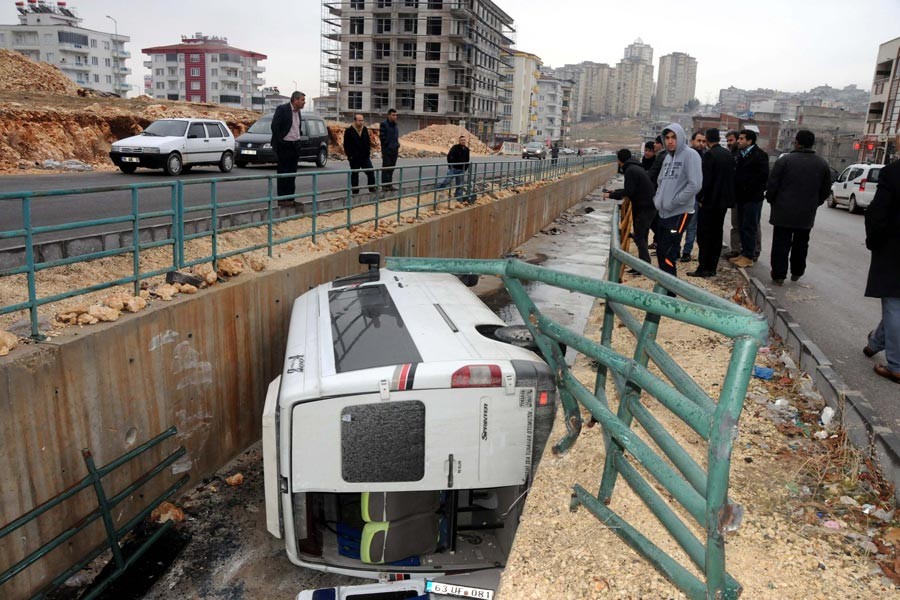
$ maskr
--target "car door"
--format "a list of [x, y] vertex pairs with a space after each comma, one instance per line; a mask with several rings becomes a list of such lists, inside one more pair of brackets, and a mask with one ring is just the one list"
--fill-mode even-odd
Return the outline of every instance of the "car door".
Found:
[[314, 155], [314, 151], [311, 148], [311, 140], [313, 137], [311, 133], [311, 128], [312, 122], [309, 120], [301, 117], [300, 146], [300, 151], [299, 156], [304, 159]]
[[193, 164], [205, 162], [212, 160], [207, 157], [213, 155], [209, 151], [210, 142], [203, 123], [199, 122], [193, 122], [188, 127], [186, 143], [185, 142], [184, 164]]
[[211, 156], [210, 160], [219, 161], [224, 151], [233, 149], [228, 137], [221, 124], [213, 122], [206, 122], [205, 124], [209, 140], [209, 149]]
[[865, 169], [858, 167], [851, 167], [848, 175], [847, 180], [844, 184], [844, 196], [849, 199], [850, 195], [858, 195], [859, 186]]
[[833, 184], [832, 189], [834, 197], [839, 200], [848, 198], [849, 196], [847, 192], [847, 179], [853, 167], [847, 167], [840, 175], [835, 183]]

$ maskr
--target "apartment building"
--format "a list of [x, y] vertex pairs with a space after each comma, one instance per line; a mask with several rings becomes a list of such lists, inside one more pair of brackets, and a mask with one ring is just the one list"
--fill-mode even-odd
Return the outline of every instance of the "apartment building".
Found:
[[265, 107], [265, 95], [261, 90], [265, 83], [263, 75], [266, 68], [259, 63], [268, 57], [263, 54], [230, 46], [226, 38], [197, 33], [193, 36], [182, 36], [180, 44], [145, 48], [141, 51], [151, 58], [142, 64], [151, 71], [152, 94], [155, 98], [221, 104], [226, 106], [263, 111]]
[[900, 36], [880, 45], [877, 54], [873, 82], [863, 137], [859, 149], [859, 161], [871, 160], [877, 163], [886, 163], [897, 158], [900, 149], [895, 147], [894, 140], [900, 129]]
[[504, 66], [500, 73], [507, 78], [511, 89], [510, 103], [501, 103], [501, 118], [494, 137], [496, 141], [507, 141], [521, 143], [531, 141], [536, 134], [538, 95], [538, 83], [542, 61], [537, 55], [515, 50], [512, 56], [512, 66]]
[[542, 72], [538, 80], [537, 111], [534, 140], [552, 144], [559, 141], [561, 145], [565, 145], [571, 123], [571, 100], [575, 86], [575, 81], [559, 79], [549, 71]]
[[88, 29], [81, 26], [83, 20], [77, 14], [76, 10], [63, 1], [52, 3], [41, 0], [15, 1], [19, 23], [10, 25], [0, 25], [0, 47], [17, 51], [33, 60], [54, 65], [79, 86], [124, 96], [131, 90], [131, 85], [126, 82], [126, 77], [132, 73], [126, 62], [131, 56], [124, 45], [131, 40], [128, 36]]
[[814, 149], [818, 155], [825, 159], [831, 166], [840, 172], [846, 166], [857, 161], [857, 150], [853, 147], [858, 141], [860, 131], [865, 127], [866, 115], [862, 113], [855, 113], [838, 108], [814, 106], [800, 106], [797, 110], [796, 119], [782, 122], [779, 132], [777, 147], [780, 152], [788, 152], [792, 150], [797, 131], [803, 128], [812, 131], [816, 137]]
[[634, 43], [625, 48], [623, 59], [617, 64], [611, 76], [610, 87], [610, 111], [613, 115], [623, 117], [649, 117], [653, 92], [653, 52], [652, 47], [643, 43], [639, 37]]
[[407, 131], [441, 123], [461, 124], [484, 141], [492, 140], [504, 105], [509, 106], [509, 84], [501, 78], [501, 70], [512, 64], [513, 19], [490, 0], [322, 0], [322, 96], [336, 95], [340, 117], [349, 120], [353, 113], [363, 113], [369, 121], [379, 121], [390, 107], [398, 109], [400, 128]]
[[675, 52], [660, 57], [660, 61], [656, 94], [656, 105], [658, 109], [683, 110], [686, 104], [694, 98], [696, 86], [697, 63], [696, 59], [683, 52]]
[[582, 118], [587, 115], [606, 115], [611, 114], [611, 86], [614, 76], [614, 68], [605, 63], [584, 62], [580, 64], [584, 73], [583, 96], [581, 107], [581, 114]]

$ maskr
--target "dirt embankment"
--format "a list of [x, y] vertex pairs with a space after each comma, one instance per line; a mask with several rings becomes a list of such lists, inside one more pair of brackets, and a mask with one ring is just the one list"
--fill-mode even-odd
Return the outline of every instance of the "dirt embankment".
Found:
[[[80, 88], [53, 65], [36, 62], [16, 52], [0, 49], [0, 173], [41, 167], [45, 160], [63, 161], [75, 159], [94, 166], [112, 168], [108, 155], [111, 144], [117, 140], [137, 134], [158, 118], [197, 117], [219, 119], [225, 122], [236, 136], [242, 135], [261, 114], [255, 111], [225, 107], [215, 104], [159, 100], [146, 96], [130, 99], [113, 97]], [[406, 158], [444, 156], [464, 129], [451, 125], [442, 125], [409, 134], [401, 139], [401, 156]], [[330, 153], [335, 158], [343, 158], [343, 135], [348, 123], [328, 123]], [[488, 154], [487, 146], [469, 133], [473, 154]], [[379, 152], [378, 127], [370, 127], [373, 152]]]

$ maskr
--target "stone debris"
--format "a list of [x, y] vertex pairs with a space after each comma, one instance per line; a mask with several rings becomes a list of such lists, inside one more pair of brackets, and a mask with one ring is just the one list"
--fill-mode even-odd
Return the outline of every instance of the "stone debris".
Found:
[[411, 142], [445, 149], [445, 152], [457, 143], [460, 135], [465, 135], [468, 139], [468, 145], [472, 153], [481, 154], [491, 154], [491, 149], [473, 134], [464, 128], [457, 125], [433, 125], [408, 133], [400, 137], [401, 150], [404, 142]]
[[90, 325], [98, 323], [99, 319], [87, 313], [84, 313], [77, 316], [76, 321], [77, 325]]
[[174, 285], [168, 284], [163, 284], [150, 291], [152, 294], [165, 301], [169, 301], [180, 292]]
[[159, 506], [152, 511], [150, 517], [151, 522], [156, 522], [161, 524], [170, 521], [177, 523], [183, 522], [185, 518], [184, 511], [180, 508], [169, 502], [162, 502]]
[[127, 311], [131, 313], [135, 313], [147, 307], [147, 302], [145, 298], [141, 296], [135, 296], [128, 299], [125, 303], [124, 307]]
[[120, 315], [120, 310], [100, 305], [93, 305], [89, 307], [87, 314], [100, 321], [107, 322], [112, 322], [117, 320]]
[[200, 278], [204, 281], [206, 286], [214, 285], [218, 279], [218, 275], [213, 269], [211, 264], [207, 263], [204, 263], [199, 265], [195, 265], [192, 269], [192, 273]]
[[233, 487], [241, 485], [244, 481], [244, 477], [242, 473], [236, 473], [236, 474], [225, 478], [226, 484]]
[[186, 284], [179, 284], [177, 283], [172, 285], [181, 293], [190, 295], [198, 293], [198, 287], [190, 284], [184, 283]]
[[52, 92], [72, 96], [77, 95], [79, 87], [57, 67], [48, 63], [34, 61], [18, 52], [0, 48], [0, 90]]
[[10, 351], [16, 347], [18, 343], [18, 338], [13, 334], [6, 331], [0, 330], [0, 356], [4, 356], [8, 355]]
[[266, 269], [266, 264], [264, 260], [255, 256], [251, 255], [246, 257], [246, 261], [250, 268], [255, 272], [260, 272]]
[[228, 258], [225, 258], [218, 261], [218, 274], [222, 276], [229, 277], [237, 276], [243, 272], [244, 267], [241, 261], [233, 256]]
[[79, 316], [88, 312], [88, 306], [75, 306], [59, 313], [56, 316], [56, 320], [62, 323], [75, 324]]

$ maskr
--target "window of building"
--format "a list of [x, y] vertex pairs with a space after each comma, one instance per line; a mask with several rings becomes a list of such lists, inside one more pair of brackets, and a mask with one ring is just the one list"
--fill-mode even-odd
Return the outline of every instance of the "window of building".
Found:
[[441, 53], [441, 44], [438, 42], [428, 42], [425, 46], [425, 61], [439, 61]]
[[424, 68], [424, 85], [427, 87], [435, 87], [439, 86], [440, 80], [440, 68]]
[[163, 82], [157, 82], [156, 85], [156, 89], [160, 90], [164, 90], [165, 88], [165, 83]]
[[94, 56], [91, 57], [91, 62], [92, 66], [99, 66], [99, 61], [98, 57]]
[[198, 54], [190, 54], [189, 57], [189, 61], [192, 62], [199, 62], [200, 60], [200, 55]]
[[200, 74], [200, 69], [195, 67], [190, 69], [190, 75], [193, 77], [198, 77]]
[[53, 38], [52, 34], [46, 32], [43, 36], [45, 45], [48, 45], [53, 43]]
[[401, 42], [401, 55], [403, 58], [416, 59], [416, 46], [415, 42]]
[[355, 34], [360, 35], [364, 34], [364, 17], [350, 17], [350, 34]]
[[396, 92], [397, 108], [400, 110], [415, 111], [415, 90], [397, 90]]
[[373, 90], [372, 95], [372, 110], [385, 110], [389, 108], [389, 92], [385, 90]]
[[376, 60], [385, 59], [389, 58], [391, 54], [390, 42], [375, 42], [375, 46], [374, 57]]
[[442, 18], [439, 16], [428, 16], [426, 23], [426, 35], [442, 35]]
[[396, 82], [398, 85], [407, 84], [415, 84], [416, 76], [416, 65], [397, 65], [397, 75]]
[[418, 8], [419, 6], [419, 1], [417, 0], [404, 0], [404, 6], [410, 8]]
[[184, 54], [180, 54], [180, 52], [177, 56], [179, 64], [184, 62]]
[[363, 67], [359, 66], [349, 66], [348, 83], [352, 85], [362, 85], [363, 81]]
[[6, 42], [5, 38], [5, 34], [4, 32], [0, 32], [0, 45], [5, 45]]
[[106, 83], [110, 84], [112, 83], [112, 79], [111, 75], [106, 75], [105, 78]]
[[218, 69], [216, 68], [212, 68], [210, 71], [210, 75], [213, 76], [218, 76]]
[[372, 68], [372, 83], [390, 83], [390, 67], [385, 65], [374, 65]]
[[191, 84], [191, 90], [200, 90], [201, 86], [199, 81], [192, 81]]
[[155, 75], [158, 76], [163, 76], [164, 74], [164, 69], [159, 68], [155, 70]]
[[350, 0], [350, 8], [356, 10], [363, 10], [364, 8], [364, 1], [362, 0]]
[[185, 73], [185, 70], [182, 68], [180, 68], [179, 71], [179, 75], [180, 77], [184, 77]]
[[185, 88], [185, 83], [184, 81], [180, 81], [179, 84], [179, 89], [184, 90]]
[[110, 42], [108, 41], [103, 41], [103, 49], [108, 50], [110, 50]]
[[51, 63], [53, 63], [55, 59], [55, 53], [51, 52], [47, 52], [46, 54], [45, 52], [45, 58], [46, 62]]
[[418, 20], [414, 15], [409, 17], [404, 17], [401, 22], [401, 32], [406, 33], [416, 34], [418, 29]]
[[391, 18], [375, 18], [375, 29], [377, 34], [386, 34], [391, 32]]
[[439, 95], [435, 93], [427, 93], [423, 95], [423, 112], [438, 112]]
[[353, 110], [362, 110], [362, 97], [363, 93], [360, 91], [349, 91], [348, 94], [348, 109]]
[[349, 60], [362, 60], [363, 58], [364, 42], [349, 42]]
[[220, 60], [219, 59], [218, 55], [214, 54], [213, 53], [210, 57], [210, 61], [216, 63]]
[[111, 59], [109, 58], [105, 58], [104, 61], [104, 66], [109, 67], [111, 67]]
[[439, 0], [428, 0], [427, 8], [430, 9], [439, 10], [443, 8], [443, 2]]
[[218, 90], [218, 82], [211, 82], [211, 89], [214, 90]]
[[97, 48], [98, 46], [97, 40], [95, 39], [91, 39], [90, 42], [90, 47], [93, 48]]
[[201, 102], [201, 96], [199, 95], [192, 95], [191, 98], [191, 102]]
[[376, 0], [376, 8], [390, 8], [392, 5], [392, 0]]

